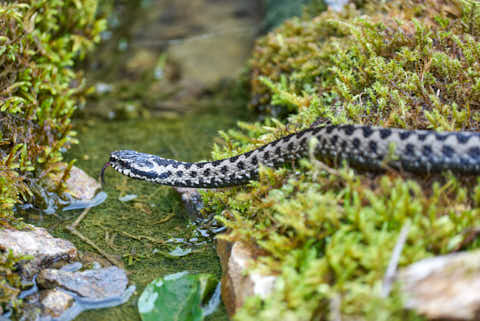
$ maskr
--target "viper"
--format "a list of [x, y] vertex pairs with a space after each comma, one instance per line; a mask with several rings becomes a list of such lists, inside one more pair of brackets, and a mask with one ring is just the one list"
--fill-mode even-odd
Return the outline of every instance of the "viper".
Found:
[[[311, 127], [302, 131], [286, 136], [243, 154], [220, 160], [201, 162], [184, 162], [130, 150], [123, 150], [111, 152], [109, 160], [102, 169], [101, 176], [103, 181], [104, 170], [110, 166], [120, 173], [129, 177], [165, 185], [181, 187], [212, 188], [224, 187], [244, 184], [257, 177], [260, 164], [272, 167], [278, 167], [286, 162], [307, 156], [311, 148], [317, 157], [337, 161], [346, 161], [353, 166], [375, 171], [390, 168], [412, 172], [431, 173], [449, 170], [455, 173], [474, 175], [480, 174], [480, 133], [464, 131], [456, 132], [441, 132], [425, 130], [410, 130], [359, 125], [325, 125]], [[317, 140], [313, 144], [309, 143], [313, 139]]]

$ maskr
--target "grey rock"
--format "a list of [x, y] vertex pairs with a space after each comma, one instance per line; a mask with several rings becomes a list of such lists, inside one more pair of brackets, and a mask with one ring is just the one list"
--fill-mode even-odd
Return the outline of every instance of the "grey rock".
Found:
[[425, 259], [411, 265], [399, 272], [397, 278], [406, 294], [406, 307], [414, 310], [430, 319], [455, 320], [479, 320], [480, 302], [480, 250], [469, 252], [459, 253]]
[[41, 302], [43, 310], [43, 315], [47, 315], [52, 317], [57, 318], [61, 317], [63, 313], [67, 310], [73, 305], [75, 301], [73, 296], [60, 290], [56, 289], [50, 289], [52, 290], [41, 291]]
[[113, 297], [118, 297], [124, 294], [127, 287], [128, 281], [125, 271], [115, 266], [85, 271], [81, 272], [73, 272], [51, 269], [43, 270], [39, 275], [37, 281], [40, 288], [49, 289], [57, 287], [73, 292], [81, 297], [98, 300]]
[[261, 253], [254, 247], [244, 243], [240, 242], [231, 243], [221, 239], [217, 240], [217, 252], [222, 266], [221, 295], [229, 316], [232, 317], [237, 309], [241, 307], [248, 298], [252, 296], [257, 295], [264, 299], [270, 295], [276, 285], [277, 276], [271, 275], [264, 275], [248, 270], [250, 265]]
[[43, 268], [51, 266], [52, 264], [60, 261], [71, 262], [77, 257], [77, 250], [72, 243], [66, 240], [55, 238], [51, 235], [43, 228], [28, 226], [29, 229], [21, 231], [12, 229], [0, 229], [0, 249], [5, 251], [12, 250], [15, 255], [30, 255], [35, 257], [22, 266], [22, 274], [29, 279]]

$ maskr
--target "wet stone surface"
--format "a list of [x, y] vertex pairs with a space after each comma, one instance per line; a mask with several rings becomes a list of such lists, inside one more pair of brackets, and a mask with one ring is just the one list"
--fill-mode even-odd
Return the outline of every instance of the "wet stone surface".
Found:
[[50, 316], [54, 318], [59, 318], [67, 310], [73, 305], [75, 301], [73, 296], [60, 290], [56, 289], [42, 291], [41, 296], [41, 304], [43, 308], [43, 314]]
[[34, 258], [22, 266], [22, 273], [25, 278], [30, 279], [33, 275], [37, 273], [42, 269], [51, 266], [52, 264], [60, 261], [69, 262], [73, 261], [77, 256], [77, 250], [72, 243], [66, 240], [55, 238], [48, 233], [46, 229], [28, 225], [29, 230], [25, 230], [21, 231], [9, 229], [0, 229], [0, 249], [6, 251], [11, 249], [15, 255], [30, 255]]
[[82, 297], [99, 300], [111, 297], [120, 296], [124, 293], [127, 287], [128, 281], [125, 271], [115, 266], [110, 267], [90, 270], [79, 272], [71, 272], [53, 269], [47, 269], [42, 271], [39, 275], [37, 280], [39, 288], [49, 288], [58, 287], [72, 292]]
[[425, 259], [411, 265], [400, 271], [398, 275], [398, 281], [405, 292], [406, 308], [412, 309], [429, 319], [442, 320], [479, 320], [480, 302], [480, 251], [458, 253]]
[[268, 297], [274, 289], [277, 277], [273, 275], [263, 275], [253, 272], [248, 272], [249, 265], [261, 254], [257, 249], [250, 245], [239, 242], [232, 243], [219, 239], [217, 242], [217, 253], [220, 259], [223, 271], [221, 283], [222, 290], [221, 291], [222, 300], [231, 318], [235, 313], [245, 302], [251, 296], [257, 295], [264, 299]]

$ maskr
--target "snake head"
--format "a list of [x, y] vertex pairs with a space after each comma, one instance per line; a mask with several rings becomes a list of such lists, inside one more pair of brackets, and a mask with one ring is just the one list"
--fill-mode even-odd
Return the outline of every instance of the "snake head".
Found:
[[132, 166], [140, 159], [142, 154], [135, 151], [127, 150], [121, 150], [119, 151], [115, 151], [110, 154], [109, 160], [103, 167], [100, 174], [102, 185], [104, 185], [104, 172], [107, 167], [111, 167], [117, 171], [125, 175], [130, 176]]

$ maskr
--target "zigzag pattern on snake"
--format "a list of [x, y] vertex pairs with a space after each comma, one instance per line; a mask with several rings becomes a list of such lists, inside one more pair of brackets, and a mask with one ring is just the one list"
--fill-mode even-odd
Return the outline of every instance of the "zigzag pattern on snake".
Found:
[[380, 170], [388, 167], [406, 171], [427, 173], [451, 170], [456, 173], [473, 175], [480, 174], [480, 132], [440, 132], [420, 130], [391, 129], [358, 125], [329, 125], [313, 127], [284, 137], [246, 153], [226, 159], [207, 162], [183, 162], [129, 150], [124, 150], [112, 152], [109, 161], [102, 170], [102, 179], [105, 168], [110, 165], [117, 171], [130, 177], [165, 185], [183, 187], [214, 188], [244, 184], [257, 177], [260, 163], [272, 167], [276, 167], [286, 162], [306, 156], [309, 150], [309, 142], [313, 137], [318, 140], [314, 152], [317, 157], [341, 161], [346, 160], [349, 164], [371, 170]]

